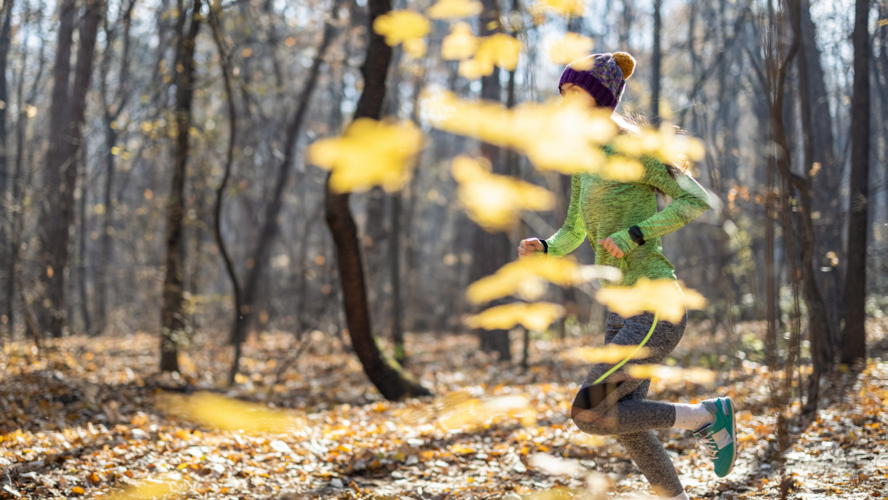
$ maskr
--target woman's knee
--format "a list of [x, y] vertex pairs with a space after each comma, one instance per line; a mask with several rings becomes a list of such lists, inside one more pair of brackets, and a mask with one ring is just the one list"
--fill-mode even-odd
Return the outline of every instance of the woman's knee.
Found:
[[603, 413], [595, 410], [585, 409], [574, 406], [571, 411], [571, 417], [575, 424], [582, 432], [593, 435], [609, 435], [616, 434], [617, 426], [617, 419], [610, 413], [614, 412]]

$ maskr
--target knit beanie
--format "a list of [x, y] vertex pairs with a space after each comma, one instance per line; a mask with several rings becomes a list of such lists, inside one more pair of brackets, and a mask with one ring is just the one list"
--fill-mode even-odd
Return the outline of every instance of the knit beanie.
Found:
[[[559, 92], [563, 83], [571, 83], [582, 88], [592, 96], [599, 107], [608, 107], [614, 110], [621, 99], [625, 85], [625, 80], [631, 76], [635, 67], [635, 60], [630, 54], [623, 52], [594, 54], [570, 63], [564, 70], [559, 80]], [[592, 59], [592, 67], [587, 70], [578, 70], [573, 68], [581, 61], [586, 62], [578, 66], [588, 66], [588, 59]]]

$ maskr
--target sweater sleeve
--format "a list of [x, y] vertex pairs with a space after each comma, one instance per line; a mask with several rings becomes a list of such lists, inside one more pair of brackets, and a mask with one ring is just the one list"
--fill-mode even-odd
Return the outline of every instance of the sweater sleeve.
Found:
[[[663, 210], [637, 224], [642, 233], [645, 240], [656, 238], [678, 230], [711, 208], [709, 195], [704, 188], [689, 175], [677, 175], [675, 179], [669, 173], [666, 166], [655, 158], [643, 157], [644, 175], [640, 182], [650, 185], [658, 189], [671, 198], [672, 202]], [[629, 235], [629, 227], [610, 235], [623, 252], [627, 253], [638, 246]]]
[[565, 221], [562, 227], [552, 236], [545, 240], [548, 247], [548, 254], [559, 257], [567, 255], [577, 248], [586, 239], [586, 232], [580, 209], [580, 192], [581, 188], [579, 174], [573, 174], [571, 178], [571, 197]]

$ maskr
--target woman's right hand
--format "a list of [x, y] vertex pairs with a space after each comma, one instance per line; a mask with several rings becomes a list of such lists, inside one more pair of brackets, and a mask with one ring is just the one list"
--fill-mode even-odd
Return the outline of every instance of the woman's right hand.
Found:
[[533, 255], [537, 251], [544, 251], [543, 245], [538, 238], [529, 238], [521, 241], [518, 247], [519, 258], [527, 257]]

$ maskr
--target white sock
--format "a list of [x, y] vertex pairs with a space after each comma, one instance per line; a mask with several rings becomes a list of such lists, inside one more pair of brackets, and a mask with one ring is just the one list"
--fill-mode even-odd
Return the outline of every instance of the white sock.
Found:
[[676, 416], [674, 428], [687, 429], [687, 430], [696, 431], [706, 425], [714, 422], [714, 416], [705, 408], [703, 404], [689, 404], [673, 403], [676, 411]]
[[667, 500], [690, 500], [690, 498], [687, 493], [683, 491], [680, 495], [673, 497], [669, 499], [664, 499]]

